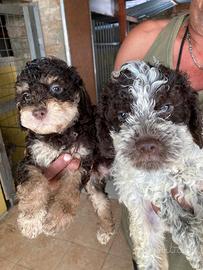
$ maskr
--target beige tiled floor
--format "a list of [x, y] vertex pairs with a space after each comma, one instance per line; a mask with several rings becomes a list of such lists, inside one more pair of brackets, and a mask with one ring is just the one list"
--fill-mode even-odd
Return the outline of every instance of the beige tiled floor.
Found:
[[27, 269], [40, 270], [125, 270], [132, 270], [131, 257], [129, 249], [124, 239], [120, 225], [120, 220], [121, 212], [117, 201], [113, 200], [112, 205], [113, 212], [116, 223], [116, 234], [107, 246], [102, 246], [97, 242], [96, 237], [97, 220], [92, 207], [86, 196], [83, 193], [81, 200], [81, 204], [74, 222], [67, 231], [61, 233], [55, 237], [47, 237], [43, 235], [39, 236], [37, 239], [31, 240], [24, 238], [17, 229], [16, 223], [17, 211], [16, 207], [9, 211], [6, 217], [0, 221], [0, 270], [23, 270]]

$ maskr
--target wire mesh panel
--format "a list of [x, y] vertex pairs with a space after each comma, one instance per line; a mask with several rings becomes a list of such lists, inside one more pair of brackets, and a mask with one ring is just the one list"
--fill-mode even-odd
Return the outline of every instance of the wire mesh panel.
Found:
[[102, 89], [108, 80], [109, 80], [111, 72], [112, 72], [114, 65], [115, 58], [118, 51], [119, 45], [119, 27], [118, 23], [106, 22], [99, 21], [94, 19], [92, 20], [93, 28], [92, 26], [93, 31], [94, 45], [95, 60], [96, 68], [97, 93], [97, 98], [99, 95]]
[[[13, 170], [14, 171], [19, 160], [22, 159], [24, 150], [24, 139], [25, 135], [19, 128], [17, 113], [15, 107], [15, 91], [14, 87], [17, 75], [22, 69], [25, 66], [26, 62], [38, 56], [45, 56], [40, 54], [40, 46], [38, 41], [33, 34], [37, 35], [37, 31], [34, 32], [32, 28], [35, 22], [36, 21], [31, 21], [30, 10], [37, 7], [34, 5], [0, 4], [0, 127], [9, 160]], [[40, 42], [42, 42], [42, 38], [40, 36]], [[36, 44], [38, 44], [38, 48], [36, 50]]]

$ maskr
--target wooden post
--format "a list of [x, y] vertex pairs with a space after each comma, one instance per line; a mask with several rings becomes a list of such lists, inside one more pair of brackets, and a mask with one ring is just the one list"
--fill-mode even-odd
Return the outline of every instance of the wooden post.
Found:
[[127, 28], [126, 13], [125, 0], [118, 0], [118, 14], [120, 34], [120, 43], [122, 43], [126, 36]]
[[71, 65], [76, 67], [84, 82], [93, 103], [96, 103], [96, 87], [94, 69], [94, 65], [92, 45], [91, 23], [91, 19], [89, 7], [89, 0], [64, 0], [64, 7], [69, 41], [71, 57]]

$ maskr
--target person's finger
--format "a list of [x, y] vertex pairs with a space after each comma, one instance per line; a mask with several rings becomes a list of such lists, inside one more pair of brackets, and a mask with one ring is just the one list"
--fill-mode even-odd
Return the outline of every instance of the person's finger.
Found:
[[158, 214], [158, 213], [160, 210], [160, 208], [156, 206], [152, 203], [151, 204], [153, 209], [156, 214]]
[[176, 187], [177, 188], [173, 188], [171, 191], [172, 196], [179, 204], [183, 209], [187, 210], [191, 210], [192, 208], [190, 204], [186, 201], [184, 197], [180, 199], [179, 199], [177, 195], [178, 193], [178, 188]]
[[78, 169], [80, 166], [80, 159], [76, 158], [73, 158], [70, 162], [66, 167], [66, 169], [71, 170], [69, 171], [73, 171], [78, 170]]
[[65, 168], [66, 168], [69, 163], [71, 162], [72, 158], [73, 157], [69, 154], [65, 153], [58, 157], [55, 161], [51, 163], [49, 167], [44, 170], [43, 173], [48, 180], [49, 180], [55, 177], [61, 171]]
[[[178, 195], [178, 189], [177, 187], [172, 189], [171, 190], [171, 194], [172, 196], [182, 208], [188, 211], [192, 211], [193, 209], [191, 205], [184, 199], [184, 197], [180, 199], [179, 199], [177, 195]], [[152, 207], [154, 211], [154, 212], [158, 214], [158, 213], [160, 210], [160, 208], [156, 206], [152, 203], [151, 202]]]
[[63, 176], [66, 171], [74, 171], [78, 170], [78, 169], [80, 166], [80, 160], [78, 159], [72, 159], [68, 165], [64, 168], [56, 175], [53, 175], [55, 176], [49, 179], [49, 181], [53, 182], [51, 183], [55, 182], [59, 182], [57, 181]]

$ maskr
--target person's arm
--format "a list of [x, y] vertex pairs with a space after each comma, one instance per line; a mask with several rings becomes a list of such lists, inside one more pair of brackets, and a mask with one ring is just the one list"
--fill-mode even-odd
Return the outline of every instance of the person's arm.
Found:
[[117, 55], [115, 62], [114, 70], [118, 70], [121, 66], [123, 64], [127, 62], [127, 61], [136, 60], [142, 60], [150, 48], [160, 32], [167, 24], [169, 20], [149, 20], [144, 22], [133, 28], [125, 39], [120, 48]]

